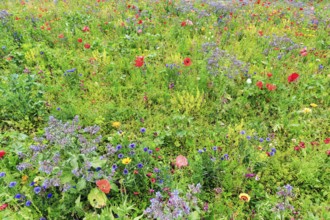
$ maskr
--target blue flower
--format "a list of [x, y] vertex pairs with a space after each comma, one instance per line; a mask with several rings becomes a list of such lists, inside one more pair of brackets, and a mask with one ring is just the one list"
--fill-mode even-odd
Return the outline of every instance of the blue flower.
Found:
[[38, 194], [41, 192], [41, 187], [35, 187], [34, 190], [35, 193]]
[[259, 141], [262, 142], [265, 140], [262, 138], [260, 138]]
[[117, 169], [117, 165], [115, 163], [112, 167], [113, 170], [116, 170]]
[[249, 136], [245, 137], [249, 140], [251, 139], [251, 136]]
[[31, 207], [32, 202], [29, 200], [27, 200], [25, 204], [25, 205], [29, 207], [30, 205]]
[[203, 153], [203, 150], [199, 149], [198, 152], [199, 153]]
[[272, 140], [268, 137], [266, 139], [266, 141], [270, 142], [268, 141]]
[[246, 134], [245, 133], [245, 131], [243, 130], [239, 133], [242, 135]]
[[116, 150], [118, 150], [122, 149], [122, 146], [121, 145], [117, 145], [116, 148]]
[[123, 158], [123, 154], [119, 154], [118, 157], [119, 158]]
[[16, 194], [14, 198], [16, 199], [20, 199], [22, 197], [21, 194]]
[[146, 128], [141, 128], [140, 131], [141, 133], [145, 133], [146, 132]]
[[128, 146], [132, 149], [136, 147], [136, 144], [134, 143], [132, 143]]
[[38, 220], [48, 220], [44, 217], [42, 217]]
[[148, 150], [148, 153], [151, 154], [152, 154], [153, 151], [152, 150]]
[[15, 187], [17, 183], [14, 181], [15, 182], [10, 182], [9, 186], [10, 188]]
[[143, 168], [143, 164], [141, 163], [140, 163], [136, 166], [140, 169]]
[[148, 150], [148, 148], [146, 147], [142, 149], [144, 150], [142, 151], [147, 152]]
[[217, 150], [217, 146], [215, 146], [212, 148], [215, 152]]
[[30, 184], [30, 186], [34, 186], [35, 182], [33, 180]]
[[74, 69], [70, 69], [65, 72], [75, 72], [76, 70], [76, 68], [72, 68]]
[[47, 196], [47, 198], [52, 198], [53, 194], [51, 193], [50, 192]]
[[276, 149], [274, 148], [272, 148], [271, 151], [275, 153], [276, 153]]
[[6, 176], [6, 173], [5, 172], [1, 172], [0, 175], [0, 177], [2, 177]]
[[128, 174], [128, 170], [125, 168], [123, 172], [124, 175], [127, 175]]

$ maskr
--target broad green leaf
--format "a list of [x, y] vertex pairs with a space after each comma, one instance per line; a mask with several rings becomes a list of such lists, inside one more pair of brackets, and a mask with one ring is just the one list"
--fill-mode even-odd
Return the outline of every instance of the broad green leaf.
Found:
[[95, 188], [91, 190], [88, 196], [88, 200], [93, 207], [96, 208], [101, 208], [105, 206], [106, 204], [107, 198], [104, 192], [103, 192], [97, 188]]

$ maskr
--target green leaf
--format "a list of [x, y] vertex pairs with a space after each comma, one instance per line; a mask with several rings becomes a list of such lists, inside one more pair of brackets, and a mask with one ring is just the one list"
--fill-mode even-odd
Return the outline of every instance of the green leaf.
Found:
[[191, 213], [188, 219], [191, 220], [199, 220], [200, 218], [199, 213], [196, 211], [195, 211]]
[[118, 187], [115, 183], [111, 182], [110, 181], [111, 191], [118, 192], [119, 192], [119, 191]]
[[82, 178], [82, 179], [79, 180], [76, 186], [77, 190], [80, 191], [86, 188], [86, 180]]
[[106, 163], [106, 160], [101, 160], [97, 157], [94, 157], [91, 162], [91, 164], [94, 168], [101, 167]]
[[106, 204], [107, 198], [104, 192], [103, 192], [97, 188], [95, 188], [91, 190], [88, 196], [88, 200], [93, 207], [96, 208], [101, 208], [105, 206]]

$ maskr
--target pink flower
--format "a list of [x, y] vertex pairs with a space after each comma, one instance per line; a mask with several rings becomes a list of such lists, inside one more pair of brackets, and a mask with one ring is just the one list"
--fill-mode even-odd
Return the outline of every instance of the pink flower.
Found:
[[188, 165], [188, 161], [187, 158], [181, 155], [180, 155], [176, 158], [176, 162], [175, 165], [179, 168], [183, 167]]

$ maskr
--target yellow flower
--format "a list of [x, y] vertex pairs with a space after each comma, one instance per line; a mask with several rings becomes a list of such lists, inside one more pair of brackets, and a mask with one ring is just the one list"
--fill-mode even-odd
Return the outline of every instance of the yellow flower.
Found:
[[121, 125], [121, 123], [117, 121], [112, 123], [112, 127], [117, 128], [118, 129]]
[[310, 106], [314, 108], [318, 106], [317, 104], [313, 103], [311, 103]]
[[28, 180], [28, 176], [27, 175], [23, 175], [22, 178], [22, 184], [25, 184], [27, 181]]
[[128, 158], [124, 158], [122, 161], [122, 163], [126, 165], [130, 163], [131, 161], [131, 159], [127, 157]]
[[239, 199], [245, 201], [245, 202], [249, 202], [250, 200], [250, 196], [249, 195], [245, 193], [241, 193], [239, 196]]
[[312, 112], [313, 111], [309, 108], [304, 108], [303, 111], [303, 113], [307, 114]]

